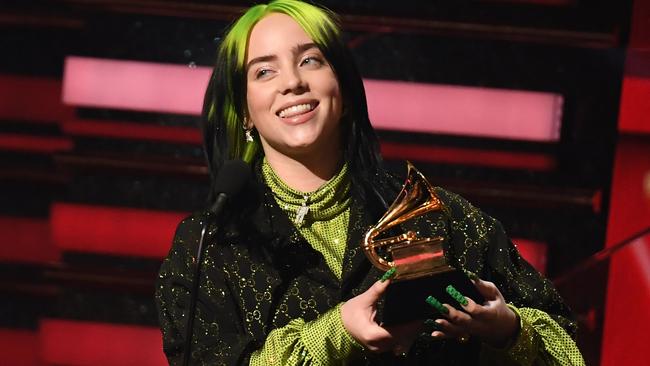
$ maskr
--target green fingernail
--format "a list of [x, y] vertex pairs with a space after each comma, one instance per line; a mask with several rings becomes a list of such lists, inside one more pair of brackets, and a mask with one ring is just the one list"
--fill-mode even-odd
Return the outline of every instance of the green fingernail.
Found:
[[468, 303], [467, 299], [451, 285], [447, 285], [446, 292], [460, 304], [464, 306], [466, 306]]
[[464, 270], [465, 273], [470, 280], [475, 281], [479, 279], [479, 277], [473, 272], [466, 270]]
[[392, 267], [381, 276], [380, 281], [380, 282], [384, 282], [389, 279], [393, 277], [396, 273], [397, 269], [394, 267]]
[[425, 328], [428, 330], [430, 330], [430, 332], [436, 330], [440, 330], [440, 325], [437, 323], [432, 319], [426, 319], [424, 322]]
[[431, 306], [433, 307], [441, 313], [444, 314], [448, 314], [449, 310], [444, 306], [438, 300], [432, 296], [428, 296], [425, 301]]

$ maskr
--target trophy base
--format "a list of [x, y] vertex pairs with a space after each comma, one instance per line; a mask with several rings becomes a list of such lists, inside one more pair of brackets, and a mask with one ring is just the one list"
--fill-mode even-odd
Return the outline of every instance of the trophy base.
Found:
[[453, 269], [453, 270], [424, 277], [391, 283], [386, 290], [382, 319], [383, 325], [387, 326], [405, 323], [417, 320], [434, 319], [441, 316], [437, 311], [424, 301], [429, 296], [433, 296], [441, 302], [461, 309], [460, 305], [446, 292], [446, 287], [451, 284], [462, 294], [480, 304], [484, 302], [483, 297], [463, 271]]

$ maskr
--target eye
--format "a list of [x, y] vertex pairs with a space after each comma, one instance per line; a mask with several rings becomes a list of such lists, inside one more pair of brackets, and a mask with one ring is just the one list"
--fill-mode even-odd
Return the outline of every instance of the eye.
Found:
[[258, 70], [257, 70], [255, 74], [255, 79], [259, 79], [268, 76], [271, 72], [271, 70], [267, 68], [262, 68]]
[[302, 66], [320, 66], [324, 63], [322, 59], [318, 57], [314, 56], [308, 56], [303, 59], [300, 64]]

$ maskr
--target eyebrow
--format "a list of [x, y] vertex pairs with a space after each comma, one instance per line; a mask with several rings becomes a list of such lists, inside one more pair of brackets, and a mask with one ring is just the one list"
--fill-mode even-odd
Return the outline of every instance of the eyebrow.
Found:
[[[302, 53], [310, 49], [319, 47], [316, 44], [312, 42], [306, 43], [297, 45], [292, 48], [292, 52], [294, 55]], [[277, 59], [277, 55], [265, 55], [263, 56], [257, 57], [249, 61], [246, 66], [247, 71], [253, 64], [258, 63], [272, 61]]]

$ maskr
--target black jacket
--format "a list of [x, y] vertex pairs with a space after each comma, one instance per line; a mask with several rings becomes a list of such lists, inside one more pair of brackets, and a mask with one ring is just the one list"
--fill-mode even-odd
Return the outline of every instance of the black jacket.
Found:
[[[208, 243], [203, 268], [192, 347], [193, 364], [218, 365], [247, 365], [251, 353], [262, 346], [268, 333], [298, 317], [309, 322], [339, 303], [364, 292], [382, 274], [369, 263], [359, 246], [363, 234], [385, 211], [386, 202], [392, 202], [403, 182], [382, 170], [363, 183], [353, 177], [350, 219], [341, 282], [330, 270], [321, 254], [312, 248], [301, 235], [278, 205], [259, 172], [243, 195], [237, 198], [225, 223], [217, 231], [209, 215], [198, 212], [179, 223], [172, 247], [160, 270], [156, 293], [165, 351], [170, 364], [181, 364], [185, 325], [194, 257], [203, 222], [208, 220], [212, 237]], [[407, 224], [424, 236], [443, 235], [446, 239], [446, 257], [456, 268], [469, 270], [497, 285], [507, 301], [519, 307], [533, 307], [547, 312], [572, 335], [576, 332], [570, 312], [550, 283], [521, 258], [497, 221], [482, 212], [457, 195], [436, 187], [436, 192], [446, 207], [446, 214], [434, 213]], [[379, 355], [367, 354], [357, 360], [350, 360], [351, 364], [467, 365], [477, 363], [481, 346], [477, 340], [462, 344], [454, 341], [428, 342], [420, 339], [407, 358], [398, 359], [389, 354]]]

